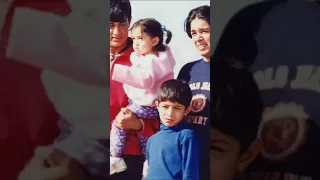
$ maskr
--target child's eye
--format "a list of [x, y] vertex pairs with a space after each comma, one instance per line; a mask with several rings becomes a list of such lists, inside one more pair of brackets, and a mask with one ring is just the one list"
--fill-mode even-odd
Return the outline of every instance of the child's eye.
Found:
[[176, 107], [173, 109], [179, 110], [181, 109]]

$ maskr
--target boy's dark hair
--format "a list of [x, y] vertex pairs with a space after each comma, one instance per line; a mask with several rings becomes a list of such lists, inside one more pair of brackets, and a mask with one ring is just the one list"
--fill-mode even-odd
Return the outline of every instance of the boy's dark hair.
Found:
[[129, 0], [110, 0], [110, 22], [125, 22], [128, 18], [129, 24], [131, 21], [131, 5]]
[[191, 33], [191, 22], [195, 19], [202, 19], [208, 22], [209, 26], [210, 24], [210, 6], [206, 5], [204, 5], [191, 10], [188, 15], [188, 16], [185, 21], [184, 26], [185, 31], [190, 38], [192, 38]]
[[163, 44], [163, 40], [164, 32], [162, 31], [166, 31], [167, 38], [166, 43], [167, 44], [169, 44], [171, 40], [172, 35], [171, 31], [167, 30], [168, 29], [163, 30], [162, 27], [162, 26], [156, 19], [152, 18], [143, 18], [145, 19], [141, 19], [134, 23], [131, 29], [131, 30], [137, 27], [141, 27], [144, 33], [145, 33], [152, 38], [157, 37], [159, 38], [159, 43], [154, 47], [153, 51], [157, 52], [160, 51], [165, 51], [166, 49], [164, 45]]
[[241, 153], [246, 152], [248, 148], [256, 138], [258, 129], [262, 116], [263, 104], [257, 84], [256, 84], [252, 74], [242, 66], [240, 61], [228, 60], [212, 60], [212, 76], [211, 81], [213, 89], [212, 94], [213, 106], [211, 126], [229, 136], [236, 138], [241, 143]]
[[182, 80], [174, 79], [170, 79], [172, 80], [165, 81], [160, 87], [157, 94], [157, 101], [160, 103], [164, 101], [167, 101], [176, 102], [180, 104], [184, 105], [185, 108], [188, 108], [190, 105], [192, 98], [192, 92], [187, 82], [186, 82]]

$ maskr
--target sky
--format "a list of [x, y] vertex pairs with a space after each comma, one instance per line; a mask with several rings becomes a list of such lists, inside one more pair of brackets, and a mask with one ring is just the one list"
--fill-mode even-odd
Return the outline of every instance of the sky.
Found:
[[132, 24], [136, 21], [142, 18], [154, 18], [162, 24], [166, 26], [166, 28], [172, 32], [173, 36], [169, 45], [171, 48], [176, 60], [175, 75], [177, 75], [182, 66], [187, 63], [202, 58], [196, 50], [191, 39], [187, 35], [184, 30], [184, 21], [187, 17], [190, 10], [203, 5], [210, 5], [210, 1], [154, 1], [135, 1], [131, 1], [132, 11]]

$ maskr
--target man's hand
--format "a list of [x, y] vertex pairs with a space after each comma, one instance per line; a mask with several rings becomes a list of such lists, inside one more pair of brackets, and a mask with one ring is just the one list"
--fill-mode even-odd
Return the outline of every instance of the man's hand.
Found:
[[79, 166], [76, 161], [68, 157], [62, 160], [58, 166], [50, 166], [50, 163], [48, 163], [48, 159], [50, 155], [53, 151], [53, 147], [40, 147], [35, 150], [35, 155], [19, 175], [17, 179], [20, 180], [31, 180], [29, 179], [36, 180], [83, 180], [88, 179], [87, 176]]
[[134, 113], [126, 108], [122, 108], [120, 112], [118, 114], [115, 120], [116, 121], [115, 123], [116, 127], [121, 128], [119, 129], [130, 130], [141, 131], [143, 127], [142, 121], [138, 119]]

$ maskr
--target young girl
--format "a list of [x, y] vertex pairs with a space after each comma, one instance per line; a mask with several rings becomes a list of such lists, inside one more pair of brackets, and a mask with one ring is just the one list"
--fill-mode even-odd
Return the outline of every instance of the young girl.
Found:
[[[129, 105], [122, 111], [126, 112], [131, 111], [135, 113], [139, 119], [153, 119], [158, 118], [159, 115], [155, 103], [157, 91], [162, 83], [167, 80], [174, 78], [174, 72], [175, 60], [169, 47], [163, 44], [164, 31], [166, 31], [167, 39], [166, 43], [168, 44], [171, 39], [171, 32], [165, 29], [157, 20], [150, 18], [138, 20], [132, 27], [131, 32], [133, 43], [134, 52], [131, 54], [130, 58], [132, 65], [131, 67], [118, 64], [114, 66], [113, 80], [123, 83], [123, 87], [129, 99]], [[123, 159], [121, 158], [125, 143], [126, 131], [116, 127], [113, 120], [110, 138], [110, 150], [111, 154], [110, 161], [110, 174], [123, 171], [126, 169], [126, 165]], [[142, 152], [145, 153], [145, 150], [147, 139], [137, 134], [141, 144]]]

